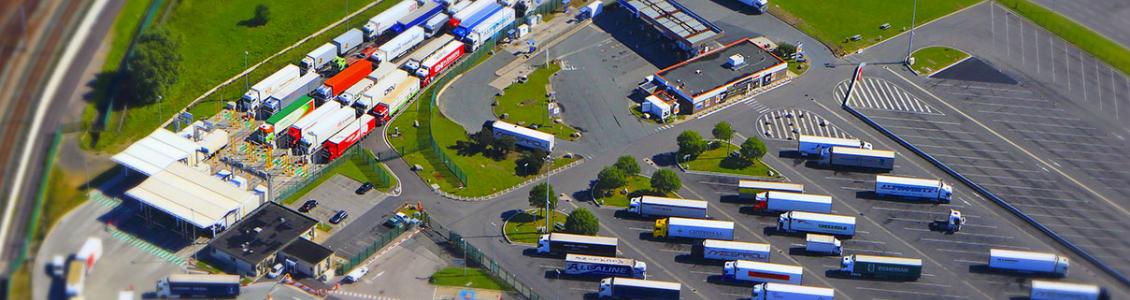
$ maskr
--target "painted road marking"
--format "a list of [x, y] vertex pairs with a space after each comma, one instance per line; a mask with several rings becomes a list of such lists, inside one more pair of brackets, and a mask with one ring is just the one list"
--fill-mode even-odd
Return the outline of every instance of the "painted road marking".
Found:
[[809, 135], [826, 137], [851, 138], [851, 136], [844, 131], [821, 116], [809, 111], [792, 109], [769, 111], [768, 113], [761, 114], [758, 120], [758, 129], [761, 134], [767, 138], [781, 140], [795, 140], [801, 135]]
[[[867, 77], [862, 80], [861, 84], [856, 86], [857, 90], [848, 101], [848, 105], [861, 109], [881, 110], [890, 111], [914, 113], [942, 115], [942, 113], [898, 86], [898, 85], [882, 79]], [[835, 101], [843, 101], [849, 81], [841, 81], [834, 90]]]

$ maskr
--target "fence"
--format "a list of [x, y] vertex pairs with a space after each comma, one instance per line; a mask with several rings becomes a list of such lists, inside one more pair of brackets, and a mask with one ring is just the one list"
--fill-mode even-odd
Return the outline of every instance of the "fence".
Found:
[[450, 246], [454, 247], [455, 251], [465, 254], [466, 263], [470, 266], [477, 266], [486, 271], [493, 277], [500, 282], [504, 283], [516, 293], [527, 299], [534, 300], [546, 299], [541, 296], [532, 288], [521, 282], [519, 277], [507, 271], [493, 259], [472, 245], [468, 244], [461, 234], [455, 232], [448, 229], [442, 225], [435, 222], [429, 216], [425, 215], [425, 224], [432, 230], [447, 240]]
[[280, 199], [287, 199], [307, 186], [314, 183], [317, 179], [344, 163], [352, 161], [367, 175], [372, 172], [377, 180], [372, 183], [378, 187], [390, 187], [392, 183], [391, 175], [388, 170], [381, 166], [380, 162], [376, 159], [372, 152], [359, 145], [355, 145], [347, 150], [340, 158], [336, 159], [312, 172], [306, 173], [286, 183], [280, 187], [277, 187], [278, 191], [274, 193], [276, 202]]
[[393, 241], [405, 232], [415, 229], [416, 225], [414, 224], [410, 224], [408, 225], [395, 227], [390, 231], [383, 234], [367, 246], [366, 246], [364, 250], [347, 259], [347, 261], [337, 266], [336, 270], [337, 274], [345, 274], [353, 268], [364, 263], [365, 260], [383, 248], [384, 246]]
[[[11, 279], [16, 272], [27, 262], [28, 254], [32, 249], [32, 244], [39, 242], [36, 237], [39, 235], [39, 230], [47, 230], [46, 226], [41, 226], [40, 220], [48, 191], [50, 175], [57, 157], [57, 153], [62, 137], [62, 133], [60, 129], [54, 133], [53, 140], [48, 149], [44, 168], [42, 170], [39, 187], [34, 200], [33, 207], [22, 246], [21, 244], [18, 254], [11, 261], [8, 267], [9, 278], [5, 282], [6, 287], [3, 292], [6, 293], [11, 293], [14, 289], [31, 288], [31, 286], [13, 286], [16, 281]], [[28, 265], [27, 276], [31, 277], [32, 272], [40, 271]], [[10, 294], [0, 294], [0, 298], [7, 296]]]

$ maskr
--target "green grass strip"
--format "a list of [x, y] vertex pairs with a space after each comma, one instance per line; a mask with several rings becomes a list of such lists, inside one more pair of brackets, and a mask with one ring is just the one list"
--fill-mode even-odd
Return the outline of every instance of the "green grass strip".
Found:
[[1100, 34], [1066, 17], [1028, 0], [998, 0], [999, 3], [1033, 22], [1121, 71], [1125, 74], [1130, 74], [1130, 50]]

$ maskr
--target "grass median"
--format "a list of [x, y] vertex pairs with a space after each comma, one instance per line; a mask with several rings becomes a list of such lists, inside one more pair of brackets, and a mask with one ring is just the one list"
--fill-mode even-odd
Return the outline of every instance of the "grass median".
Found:
[[536, 125], [539, 131], [553, 134], [559, 139], [574, 140], [572, 134], [578, 131], [564, 122], [558, 123], [551, 121], [547, 107], [550, 102], [547, 92], [551, 77], [562, 68], [556, 64], [551, 64], [547, 67], [539, 68], [527, 76], [527, 81], [523, 83], [515, 83], [506, 88], [502, 96], [496, 97], [497, 105], [494, 110], [496, 116], [507, 115], [504, 121], [525, 126]]
[[937, 47], [929, 47], [916, 50], [911, 56], [915, 58], [915, 62], [912, 67], [914, 71], [921, 75], [928, 75], [948, 67], [970, 57], [969, 54], [953, 48], [936, 46]]
[[[820, 0], [783, 0], [771, 2], [770, 12], [790, 24], [816, 38], [833, 50], [838, 55], [844, 55], [877, 43], [901, 33], [904, 29], [909, 29], [913, 7], [911, 1], [867, 0], [855, 0], [848, 3]], [[979, 0], [919, 0], [917, 4], [916, 24], [920, 25], [979, 2]], [[861, 40], [853, 41], [849, 38], [857, 34], [861, 36]], [[882, 30], [881, 25], [890, 23], [890, 27]]]
[[[536, 244], [539, 238], [543, 233], [537, 230], [540, 227], [545, 227], [545, 209], [536, 209], [534, 210], [521, 212], [513, 216], [504, 223], [504, 233], [509, 240], [514, 243]], [[551, 224], [564, 223], [566, 219], [567, 215], [558, 211], [553, 211]]]
[[[638, 175], [627, 177], [627, 185], [614, 189], [608, 192], [605, 197], [598, 198], [602, 205], [617, 207], [628, 207], [630, 199], [646, 195], [658, 195], [658, 193], [654, 192], [650, 184], [650, 178]], [[669, 193], [664, 197], [673, 197], [674, 193]]]
[[505, 284], [495, 279], [482, 269], [477, 268], [447, 267], [436, 272], [429, 278], [429, 282], [434, 285], [442, 286], [463, 287], [496, 290], [508, 290]]
[[687, 169], [691, 170], [733, 174], [757, 177], [776, 177], [777, 172], [759, 160], [754, 160], [750, 161], [730, 154], [729, 152], [739, 150], [739, 145], [732, 145], [728, 148], [724, 146], [712, 146], [713, 148], [706, 151], [693, 160], [682, 162]]
[[1001, 4], [1074, 45], [1120, 70], [1125, 74], [1130, 74], [1130, 50], [1100, 34], [1066, 17], [1028, 0], [996, 0]]

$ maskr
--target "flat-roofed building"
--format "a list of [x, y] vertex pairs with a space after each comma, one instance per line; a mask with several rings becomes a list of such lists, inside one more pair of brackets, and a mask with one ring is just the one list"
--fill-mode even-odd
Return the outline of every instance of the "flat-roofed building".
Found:
[[315, 235], [315, 227], [318, 221], [305, 215], [272, 202], [264, 205], [232, 228], [222, 233], [210, 242], [205, 252], [211, 255], [215, 262], [227, 268], [228, 272], [254, 278], [266, 274], [276, 262], [277, 254], [282, 250], [300, 239], [312, 239]]
[[679, 103], [680, 113], [693, 114], [736, 97], [745, 95], [757, 88], [769, 85], [785, 77], [787, 70], [787, 62], [756, 44], [748, 37], [661, 70], [655, 74], [654, 80], [663, 87], [662, 91]]

